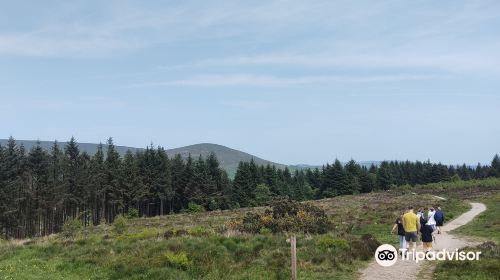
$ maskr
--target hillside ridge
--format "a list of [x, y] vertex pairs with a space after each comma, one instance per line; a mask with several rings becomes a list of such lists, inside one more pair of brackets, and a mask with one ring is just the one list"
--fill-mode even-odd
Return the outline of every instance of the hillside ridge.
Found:
[[[173, 157], [177, 154], [180, 154], [183, 158], [187, 158], [189, 154], [195, 159], [200, 156], [205, 157], [214, 152], [220, 163], [221, 167], [227, 171], [230, 176], [234, 175], [240, 161], [249, 161], [253, 159], [257, 165], [265, 165], [269, 164], [284, 169], [287, 165], [270, 161], [245, 152], [222, 145], [213, 143], [200, 143], [196, 144], [169, 149], [165, 149], [169, 157]], [[78, 143], [81, 152], [85, 152], [91, 155], [95, 154], [98, 144], [92, 143]], [[139, 148], [119, 145], [115, 145], [117, 152], [123, 157], [128, 150], [134, 153], [136, 152], [145, 150], [145, 148]], [[23, 145], [27, 152], [28, 151], [37, 144], [38, 140], [26, 140], [16, 139], [16, 144]], [[44, 149], [48, 151], [52, 148], [54, 141], [40, 141], [40, 146]], [[5, 146], [7, 143], [8, 139], [0, 139], [0, 145]], [[67, 141], [58, 142], [60, 148], [63, 148]], [[107, 145], [103, 144], [103, 149], [106, 154], [107, 149]]]

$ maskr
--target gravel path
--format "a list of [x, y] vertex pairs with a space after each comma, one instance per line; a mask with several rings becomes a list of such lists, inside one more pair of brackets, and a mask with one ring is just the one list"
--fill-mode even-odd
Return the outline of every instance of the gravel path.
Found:
[[[422, 261], [417, 264], [415, 261], [401, 261], [400, 257], [395, 265], [388, 267], [383, 267], [377, 264], [374, 259], [369, 265], [369, 266], [362, 270], [360, 279], [367, 280], [388, 280], [392, 279], [411, 280], [415, 280], [423, 264], [429, 261]], [[453, 251], [457, 248], [462, 248], [467, 246], [474, 245], [474, 243], [455, 236], [448, 233], [447, 232], [457, 228], [468, 223], [477, 215], [486, 210], [486, 206], [481, 203], [469, 203], [472, 205], [472, 209], [449, 222], [443, 227], [441, 229], [442, 234], [436, 234], [436, 242], [433, 244], [434, 250], [447, 249], [445, 250]], [[422, 250], [421, 246], [421, 242], [417, 242], [417, 250]]]

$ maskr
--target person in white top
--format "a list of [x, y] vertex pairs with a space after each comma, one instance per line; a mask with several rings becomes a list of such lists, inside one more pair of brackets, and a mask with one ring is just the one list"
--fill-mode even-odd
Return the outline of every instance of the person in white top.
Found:
[[431, 207], [428, 212], [428, 220], [426, 224], [431, 226], [435, 232], [436, 229], [436, 221], [434, 217], [435, 213], [436, 213], [433, 207]]

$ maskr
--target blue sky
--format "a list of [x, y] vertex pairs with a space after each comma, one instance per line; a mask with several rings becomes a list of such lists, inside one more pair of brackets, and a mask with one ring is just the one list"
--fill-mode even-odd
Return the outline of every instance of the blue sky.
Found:
[[500, 1], [129, 1], [3, 1], [0, 11], [0, 139], [12, 135], [19, 139], [66, 140], [73, 135], [81, 142], [100, 142], [113, 135], [116, 144], [142, 147], [152, 143], [170, 148], [203, 142], [223, 144], [277, 162], [319, 164], [335, 159], [377, 160], [390, 159], [428, 160], [446, 163], [489, 163], [494, 153], [500, 152]]

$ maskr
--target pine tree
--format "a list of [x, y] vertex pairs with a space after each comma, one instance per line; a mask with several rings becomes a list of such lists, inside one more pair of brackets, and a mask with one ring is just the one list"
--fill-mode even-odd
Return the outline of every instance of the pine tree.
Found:
[[185, 188], [187, 183], [184, 176], [185, 169], [185, 165], [182, 158], [180, 154], [176, 154], [171, 163], [171, 175], [172, 187], [174, 192], [173, 203], [173, 211], [177, 212], [187, 206], [186, 193], [185, 195], [186, 190]]
[[193, 200], [198, 198], [198, 187], [196, 186], [195, 177], [195, 168], [191, 155], [189, 154], [187, 159], [186, 162], [182, 177], [183, 177], [184, 184], [183, 191], [183, 199], [182, 197], [183, 205], [182, 209], [187, 209], [189, 202], [192, 202]]
[[390, 170], [388, 162], [384, 161], [385, 162], [382, 162], [377, 172], [377, 182], [376, 184], [378, 189], [385, 190], [389, 189], [392, 184], [393, 184], [393, 176], [390, 172]]
[[105, 221], [106, 217], [105, 213], [106, 205], [106, 197], [107, 193], [106, 182], [106, 169], [104, 161], [104, 157], [103, 146], [101, 142], [97, 148], [96, 152], [92, 158], [92, 161], [90, 173], [91, 178], [90, 179], [91, 183], [89, 191], [93, 210], [93, 224], [96, 225], [100, 223]]
[[122, 194], [124, 203], [124, 212], [128, 214], [131, 209], [135, 209], [139, 212], [140, 205], [139, 205], [143, 198], [148, 196], [141, 191], [143, 191], [141, 179], [139, 174], [137, 160], [133, 153], [129, 149], [125, 154], [124, 158], [121, 165], [119, 179], [120, 177], [119, 185], [122, 190]]
[[207, 191], [209, 195], [209, 205], [208, 209], [213, 210], [219, 209], [227, 207], [227, 203], [226, 199], [230, 197], [229, 196], [228, 181], [227, 174], [220, 167], [219, 161], [214, 153], [210, 153], [206, 160], [206, 167], [209, 179], [207, 187]]
[[160, 201], [160, 210], [159, 215], [163, 215], [166, 211], [164, 210], [168, 209], [167, 212], [172, 212], [172, 200], [174, 196], [174, 191], [172, 187], [172, 180], [170, 166], [170, 162], [167, 155], [166, 151], [162, 148], [158, 146], [157, 153], [157, 160], [156, 169], [157, 178], [155, 181], [155, 187], [157, 194], [157, 196]]
[[367, 193], [371, 192], [376, 189], [376, 185], [377, 175], [366, 170], [363, 170], [360, 175], [359, 177], [360, 191], [363, 193]]
[[123, 207], [124, 205], [121, 191], [119, 187], [119, 177], [121, 161], [120, 156], [116, 150], [111, 136], [107, 141], [107, 149], [106, 158], [104, 163], [105, 169], [104, 193], [104, 197], [105, 205], [104, 203], [106, 219], [108, 222], [112, 222], [117, 214], [123, 213]]
[[500, 177], [500, 158], [498, 154], [495, 154], [495, 155], [492, 161], [491, 166], [492, 171], [491, 175], [493, 176]]
[[348, 193], [359, 193], [361, 189], [360, 177], [362, 170], [361, 171], [361, 166], [351, 159], [346, 165], [345, 167], [345, 171], [347, 175], [348, 181]]
[[36, 146], [32, 148], [28, 156], [27, 162], [30, 170], [29, 175], [29, 185], [26, 190], [27, 198], [29, 201], [29, 207], [25, 209], [27, 218], [28, 216], [28, 227], [27, 231], [29, 236], [40, 236], [46, 232], [45, 216], [47, 208], [50, 207], [50, 198], [53, 194], [49, 192], [49, 170], [50, 158], [47, 152], [42, 149], [38, 140]]
[[79, 214], [79, 207], [82, 201], [82, 192], [80, 183], [80, 153], [78, 145], [75, 138], [73, 136], [65, 146], [64, 161], [64, 181], [65, 195], [63, 199], [64, 201], [65, 209], [63, 215], [63, 220], [66, 220], [68, 218], [76, 218]]
[[194, 165], [194, 170], [192, 182], [188, 186], [188, 191], [190, 198], [189, 200], [197, 204], [202, 206], [206, 209], [208, 208], [210, 201], [209, 197], [211, 196], [209, 192], [210, 188], [214, 188], [213, 183], [209, 178], [206, 165], [203, 159], [200, 154], [198, 159]]
[[259, 206], [266, 205], [271, 199], [272, 194], [271, 193], [270, 188], [265, 184], [258, 184], [255, 189], [253, 195], [254, 199], [251, 203], [252, 206]]
[[19, 238], [23, 237], [23, 231], [19, 230], [18, 224], [21, 224], [20, 217], [20, 213], [18, 213], [18, 202], [22, 199], [21, 194], [20, 180], [21, 156], [19, 150], [13, 137], [11, 136], [8, 140], [7, 146], [2, 150], [2, 160], [0, 176], [0, 222], [3, 234], [7, 237], [13, 236]]
[[233, 182], [232, 195], [232, 200], [235, 204], [235, 207], [246, 207], [250, 206], [250, 201], [254, 200], [253, 193], [253, 181], [251, 169], [249, 163], [244, 162], [240, 162], [236, 171], [235, 177]]

